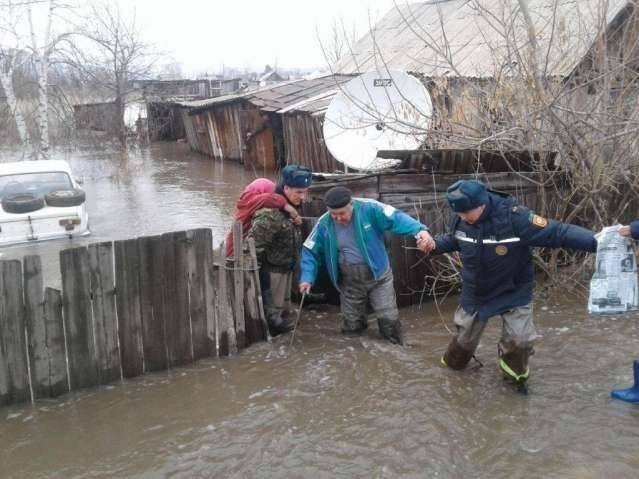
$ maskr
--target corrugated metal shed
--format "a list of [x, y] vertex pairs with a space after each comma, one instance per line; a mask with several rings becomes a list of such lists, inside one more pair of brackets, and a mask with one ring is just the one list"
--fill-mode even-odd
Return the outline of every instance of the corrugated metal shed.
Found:
[[[529, 42], [527, 30], [518, 0], [434, 0], [409, 4], [399, 2], [363, 37], [352, 47], [352, 52], [335, 66], [334, 71], [342, 73], [365, 72], [383, 66], [388, 68], [420, 73], [429, 77], [449, 77], [488, 78], [511, 62], [504, 33], [521, 47]], [[586, 55], [603, 26], [609, 25], [631, 1], [624, 0], [526, 0], [537, 35], [539, 64], [546, 65], [547, 76], [568, 76]]]

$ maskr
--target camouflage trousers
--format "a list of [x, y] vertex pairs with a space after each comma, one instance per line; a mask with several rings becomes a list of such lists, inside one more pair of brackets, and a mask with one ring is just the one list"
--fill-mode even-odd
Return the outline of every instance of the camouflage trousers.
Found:
[[393, 283], [393, 274], [390, 268], [378, 279], [374, 278], [370, 268], [366, 265], [340, 265], [341, 280], [340, 287], [341, 312], [343, 323], [342, 331], [346, 334], [355, 334], [363, 332], [368, 327], [367, 314], [369, 304], [377, 319], [380, 332], [384, 338], [396, 343], [401, 343], [401, 327]]

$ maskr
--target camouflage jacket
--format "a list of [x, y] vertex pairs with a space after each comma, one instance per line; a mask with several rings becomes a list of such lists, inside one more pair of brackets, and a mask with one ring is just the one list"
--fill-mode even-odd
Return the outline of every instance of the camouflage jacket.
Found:
[[301, 228], [293, 224], [287, 214], [278, 209], [264, 208], [254, 214], [248, 236], [254, 238], [258, 262], [272, 271], [285, 272], [293, 270], [298, 262], [302, 244], [302, 237]]

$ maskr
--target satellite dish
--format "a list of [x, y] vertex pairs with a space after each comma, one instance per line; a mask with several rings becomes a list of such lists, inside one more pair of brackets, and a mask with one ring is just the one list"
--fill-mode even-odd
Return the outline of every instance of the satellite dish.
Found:
[[382, 73], [376, 72], [367, 72], [353, 79], [341, 87], [340, 91], [332, 100], [325, 115], [323, 130], [324, 138], [329, 150], [334, 157], [348, 167], [362, 171], [370, 171], [396, 166], [401, 160], [378, 157], [378, 151], [399, 150], [413, 150], [420, 147], [431, 123], [432, 111], [432, 104], [430, 96], [424, 85], [416, 78], [404, 72], [396, 70], [388, 70]]

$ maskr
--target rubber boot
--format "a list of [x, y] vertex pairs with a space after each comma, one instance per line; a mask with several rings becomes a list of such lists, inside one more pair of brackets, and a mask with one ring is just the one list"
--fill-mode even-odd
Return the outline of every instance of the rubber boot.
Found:
[[380, 333], [384, 338], [393, 344], [403, 345], [403, 338], [401, 324], [399, 320], [390, 321], [388, 320], [378, 319], [378, 325]]
[[459, 343], [455, 337], [450, 343], [446, 351], [441, 359], [442, 364], [454, 370], [460, 370], [464, 369], [474, 354], [474, 351], [464, 349]]
[[294, 326], [291, 322], [286, 319], [282, 317], [282, 311], [278, 311], [276, 312], [271, 312], [268, 314], [267, 321], [269, 328], [270, 335], [274, 337], [280, 334], [288, 332], [292, 330]]
[[611, 395], [613, 398], [628, 402], [635, 403], [639, 402], [639, 360], [635, 360], [633, 364], [634, 383], [633, 387], [626, 389], [618, 389], [611, 391]]
[[514, 381], [518, 391], [527, 394], [528, 390], [526, 381], [528, 380], [529, 376], [528, 359], [531, 352], [531, 347], [518, 347], [508, 353], [503, 353], [500, 347], [498, 350], [499, 356], [499, 367], [506, 378]]
[[343, 335], [350, 336], [360, 336], [367, 330], [368, 326], [367, 322], [364, 320], [358, 320], [352, 321], [348, 320], [344, 320], [343, 325], [341, 331]]

